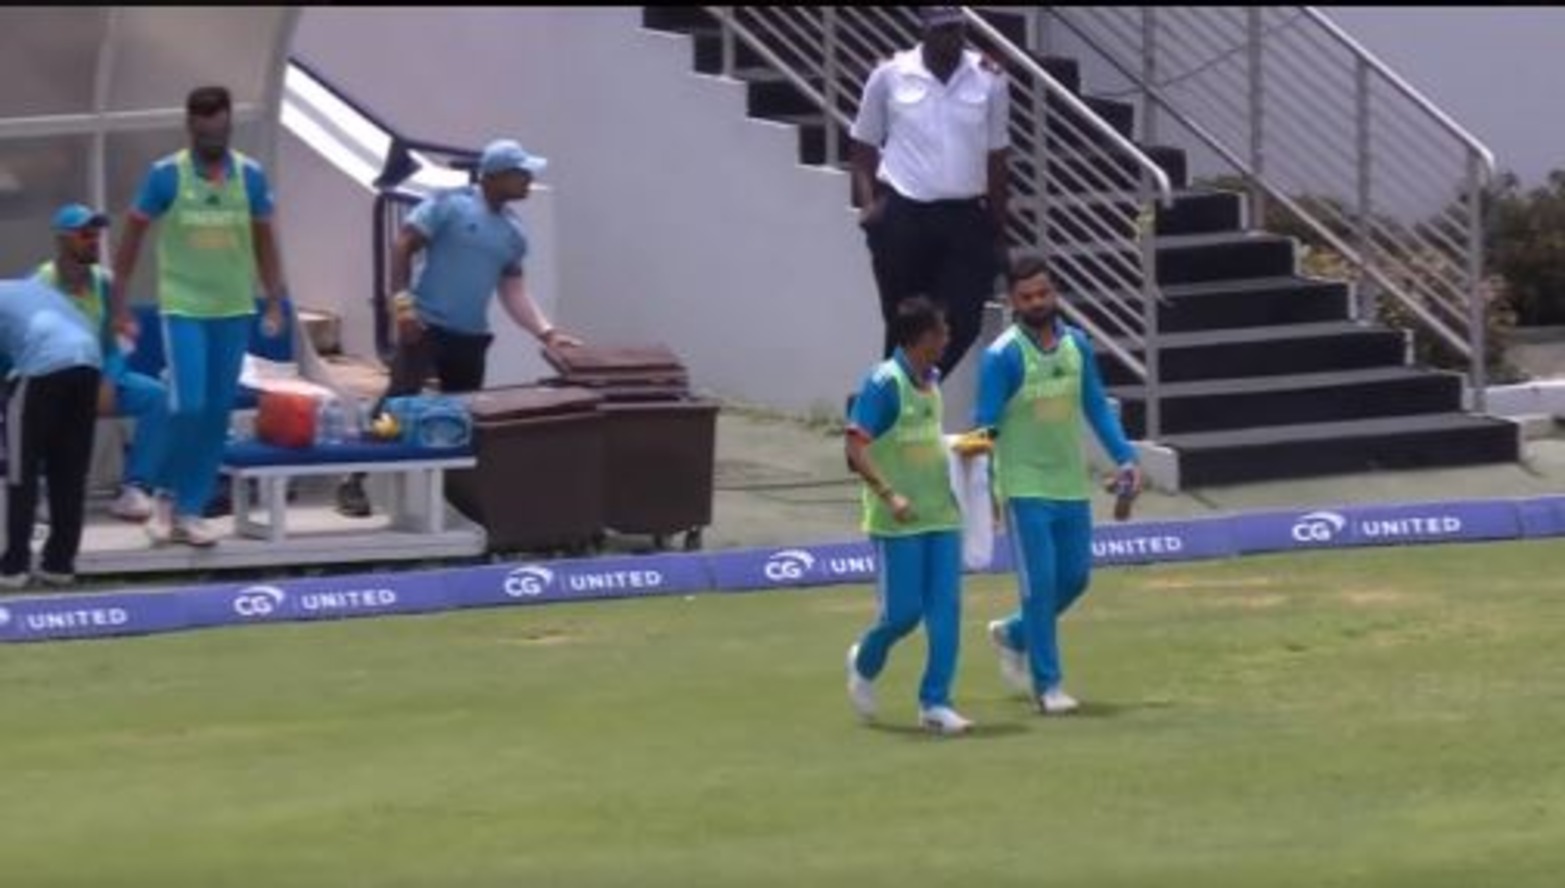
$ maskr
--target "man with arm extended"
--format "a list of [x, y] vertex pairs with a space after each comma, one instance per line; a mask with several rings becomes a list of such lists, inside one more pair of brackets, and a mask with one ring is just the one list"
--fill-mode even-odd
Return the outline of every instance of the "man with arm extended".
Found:
[[[433, 370], [444, 393], [470, 392], [483, 388], [487, 353], [493, 338], [489, 331], [488, 308], [497, 290], [503, 307], [516, 324], [550, 348], [580, 345], [580, 341], [554, 327], [527, 294], [522, 270], [528, 244], [520, 220], [506, 204], [527, 198], [535, 176], [545, 168], [547, 160], [530, 154], [512, 140], [491, 141], [479, 158], [479, 184], [438, 193], [421, 203], [407, 218], [394, 245], [390, 271], [391, 305], [397, 340], [386, 397], [417, 394]], [[347, 478], [338, 488], [338, 512], [353, 517], [365, 517], [372, 512], [360, 475]], [[413, 257], [423, 251], [425, 261], [416, 282], [412, 278]]]

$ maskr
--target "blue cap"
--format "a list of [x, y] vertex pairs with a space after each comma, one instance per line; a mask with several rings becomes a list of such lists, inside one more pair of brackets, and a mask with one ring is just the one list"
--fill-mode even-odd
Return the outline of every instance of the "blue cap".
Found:
[[927, 6], [918, 8], [922, 25], [926, 28], [933, 28], [945, 26], [964, 24], [966, 20], [962, 8], [958, 6]]
[[77, 231], [86, 228], [107, 228], [110, 223], [109, 218], [104, 214], [79, 203], [73, 203], [60, 207], [54, 215], [52, 221], [53, 230], [57, 232]]
[[478, 170], [481, 176], [485, 176], [507, 172], [513, 170], [524, 170], [534, 175], [539, 173], [548, 165], [545, 158], [529, 154], [516, 142], [507, 138], [490, 142], [484, 149], [480, 159]]

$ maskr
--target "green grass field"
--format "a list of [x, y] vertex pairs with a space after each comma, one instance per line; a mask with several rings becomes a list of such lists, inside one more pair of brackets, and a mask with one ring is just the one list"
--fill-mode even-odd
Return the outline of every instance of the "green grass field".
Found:
[[1014, 601], [1009, 577], [969, 582], [957, 703], [982, 726], [974, 736], [940, 740], [913, 728], [921, 636], [904, 641], [879, 685], [885, 724], [866, 728], [853, 720], [842, 690], [842, 653], [873, 611], [866, 587], [489, 610], [438, 616], [253, 627], [147, 638], [0, 648], [0, 886], [183, 886], [866, 885], [897, 884], [1157, 886], [1560, 886], [1565, 874], [1565, 546], [1536, 542], [1253, 558], [1205, 565], [1105, 571], [1065, 627], [1070, 688], [1088, 704], [1080, 717], [1046, 720], [1003, 692], [981, 627]]

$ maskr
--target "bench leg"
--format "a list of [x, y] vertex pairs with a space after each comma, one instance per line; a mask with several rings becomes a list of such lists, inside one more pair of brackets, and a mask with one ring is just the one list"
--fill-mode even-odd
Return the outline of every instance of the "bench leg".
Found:
[[427, 496], [425, 503], [425, 531], [432, 534], [439, 534], [445, 531], [444, 471], [440, 469], [428, 469], [425, 473], [426, 477], [425, 488]]
[[286, 476], [267, 476], [261, 480], [263, 498], [268, 512], [268, 525], [266, 529], [266, 539], [270, 542], [279, 542], [285, 537], [286, 507]]
[[256, 504], [251, 500], [248, 479], [237, 474], [231, 476], [231, 498], [233, 505], [233, 516], [235, 533], [239, 536], [257, 539], [268, 539], [268, 528], [254, 520], [253, 512]]

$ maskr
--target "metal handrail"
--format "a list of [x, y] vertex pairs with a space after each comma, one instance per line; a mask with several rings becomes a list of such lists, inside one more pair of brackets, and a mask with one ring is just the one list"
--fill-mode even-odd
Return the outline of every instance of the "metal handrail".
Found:
[[[1484, 197], [1494, 178], [1494, 153], [1312, 6], [1292, 8], [1284, 25], [1262, 26], [1275, 8], [1041, 8], [1095, 54], [1109, 63], [1142, 97], [1144, 125], [1152, 128], [1160, 113], [1183, 128], [1245, 179], [1250, 189], [1252, 224], [1263, 224], [1268, 203], [1283, 206], [1357, 270], [1360, 280], [1402, 304], [1427, 330], [1468, 361], [1476, 405], [1481, 411], [1486, 378], [1483, 275]], [[1354, 193], [1332, 205], [1305, 206], [1288, 193], [1307, 182], [1351, 180]], [[1401, 211], [1418, 199], [1444, 205], [1433, 220], [1387, 223], [1387, 197], [1400, 202]], [[1158, 73], [1170, 54], [1187, 68], [1161, 79]], [[1338, 131], [1351, 138], [1323, 143], [1311, 136]], [[1278, 138], [1279, 123], [1291, 123], [1299, 138]], [[1358, 318], [1367, 313], [1362, 286], [1353, 307]], [[1192, 65], [1190, 56], [1209, 55]], [[1351, 166], [1344, 176], [1335, 165]]]
[[983, 35], [1013, 63], [1022, 66], [1028, 74], [1044, 85], [1047, 92], [1064, 103], [1093, 127], [1093, 135], [1106, 139], [1136, 162], [1143, 174], [1150, 177], [1162, 206], [1172, 206], [1173, 190], [1168, 175], [1136, 145], [1126, 138], [1094, 112], [1073, 93], [1062, 85], [1027, 53], [1010, 42], [1007, 38], [972, 9], [964, 7], [964, 14], [969, 25]]
[[1321, 28], [1382, 77], [1449, 133], [1459, 139], [1482, 160], [1486, 178], [1491, 181], [1496, 173], [1496, 159], [1491, 149], [1454, 121], [1442, 110], [1361, 44], [1340, 28], [1337, 24], [1313, 7], [1305, 6], [1301, 11], [1318, 24]]
[[[1160, 418], [1158, 403], [1157, 307], [1163, 298], [1157, 288], [1152, 226], [1153, 206], [1170, 206], [1174, 196], [1171, 178], [1133, 141], [1118, 131], [1028, 54], [971, 9], [963, 9], [972, 42], [1013, 74], [1012, 149], [1008, 159], [1013, 187], [1005, 229], [1012, 241], [1029, 244], [1058, 259], [1054, 266], [1056, 285], [1073, 296], [1064, 305], [1064, 312], [1142, 382], [1148, 394], [1148, 436], [1156, 436]], [[916, 42], [919, 31], [911, 7], [701, 7], [718, 23], [723, 75], [732, 77], [741, 46], [821, 112], [825, 125], [826, 163], [837, 165], [841, 133], [850, 128], [863, 82], [880, 61]]]

